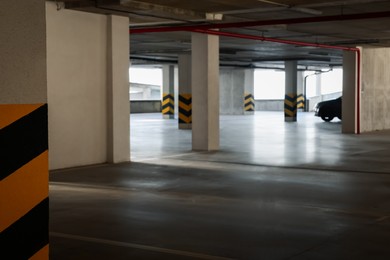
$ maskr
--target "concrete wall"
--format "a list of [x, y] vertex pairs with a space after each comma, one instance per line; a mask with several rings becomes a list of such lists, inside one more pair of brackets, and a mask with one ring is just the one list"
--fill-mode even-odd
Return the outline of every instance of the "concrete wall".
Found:
[[[107, 142], [108, 134], [107, 127], [108, 121], [107, 114], [108, 109], [107, 98], [108, 92], [107, 85], [112, 85], [108, 76], [109, 60], [107, 56], [108, 51], [108, 16], [62, 9], [57, 12], [55, 3], [47, 2], [47, 52], [49, 122], [49, 136], [50, 168], [53, 169], [92, 164], [103, 163], [107, 161]], [[127, 80], [124, 94], [128, 93], [128, 82]], [[126, 105], [127, 110], [129, 100], [127, 96]]]
[[[256, 110], [257, 111], [283, 111], [284, 109], [284, 100], [255, 100]], [[313, 111], [314, 105], [319, 102], [332, 99], [336, 99], [342, 95], [341, 91], [336, 93], [326, 94], [321, 96], [311, 97], [309, 100], [309, 111]]]
[[390, 72], [390, 66], [389, 62], [390, 58], [390, 48], [363, 48], [362, 63], [362, 82], [361, 105], [361, 131], [363, 132], [379, 130], [390, 129]]
[[220, 72], [220, 114], [226, 115], [244, 114], [244, 107], [245, 75], [245, 71], [242, 69], [221, 69]]
[[39, 0], [29, 0], [27, 4], [22, 5], [17, 1], [8, 1], [2, 0], [0, 3], [1, 16], [0, 29], [1, 34], [0, 47], [1, 52], [0, 57], [0, 103], [14, 104], [19, 103], [46, 103], [47, 98], [46, 69], [46, 45], [45, 10], [43, 1]]
[[284, 111], [284, 100], [255, 100], [255, 110], [258, 111]]
[[159, 100], [147, 100], [143, 101], [130, 101], [130, 109], [131, 113], [160, 113], [161, 111], [161, 101]]

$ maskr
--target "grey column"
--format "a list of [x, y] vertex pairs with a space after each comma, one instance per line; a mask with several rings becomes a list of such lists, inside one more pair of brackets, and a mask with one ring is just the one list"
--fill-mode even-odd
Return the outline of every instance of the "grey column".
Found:
[[49, 259], [49, 235], [48, 231], [49, 221], [49, 201], [48, 194], [49, 190], [48, 149], [48, 116], [47, 95], [48, 91], [47, 82], [48, 75], [47, 70], [46, 25], [46, 16], [45, 1], [34, 0], [28, 1], [1, 0], [0, 5], [0, 31], [1, 35], [0, 48], [0, 146], [1, 153], [0, 162], [1, 167], [0, 182], [0, 225], [1, 253], [2, 259]]
[[297, 109], [303, 109], [301, 110], [305, 111], [305, 104], [306, 96], [305, 98], [303, 87], [304, 89], [304, 72], [302, 71], [298, 71], [297, 74]]
[[192, 117], [193, 121], [192, 126], [192, 146], [193, 150], [205, 150], [207, 151], [219, 149], [219, 37], [217, 36], [193, 33], [192, 38], [192, 111], [193, 112]]
[[178, 70], [179, 80], [178, 78], [179, 86], [179, 114], [178, 118], [179, 124], [179, 129], [192, 129], [192, 90], [191, 83], [192, 85], [191, 78], [191, 54], [180, 54], [178, 60]]
[[285, 118], [285, 122], [295, 122], [297, 119], [297, 61], [286, 61], [285, 64], [285, 95], [284, 106]]
[[225, 68], [220, 70], [220, 114], [231, 115], [244, 114], [244, 106], [245, 78], [244, 69], [239, 69]]
[[108, 18], [108, 25], [107, 68], [107, 143], [107, 161], [111, 163], [125, 162], [130, 160], [130, 127], [129, 123], [130, 119], [129, 94], [129, 47], [128, 18], [125, 17], [109, 15]]
[[342, 108], [342, 133], [356, 133], [357, 127], [356, 103], [356, 99], [357, 67], [357, 61], [355, 52], [349, 51], [344, 51], [343, 56], [343, 85]]
[[244, 86], [245, 89], [244, 94], [244, 110], [246, 115], [254, 114], [255, 109], [254, 94], [254, 69], [247, 69], [243, 72], [245, 73]]
[[174, 66], [172, 65], [163, 65], [162, 74], [163, 72], [163, 93], [162, 108], [162, 112], [163, 118], [168, 119], [173, 119], [174, 117]]

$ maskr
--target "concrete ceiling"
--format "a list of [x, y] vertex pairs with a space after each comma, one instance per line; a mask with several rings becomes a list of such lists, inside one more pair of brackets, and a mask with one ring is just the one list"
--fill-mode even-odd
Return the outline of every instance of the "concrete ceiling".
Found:
[[[65, 8], [101, 13], [110, 13], [129, 16], [130, 20], [131, 59], [133, 64], [160, 64], [166, 62], [176, 63], [178, 54], [191, 52], [191, 32], [185, 28], [199, 28], [212, 29], [212, 26], [218, 27], [220, 31], [240, 34], [260, 36], [278, 39], [336, 46], [346, 46], [351, 47], [368, 45], [386, 47], [390, 47], [390, 1], [376, 0], [347, 0], [343, 1], [301, 0], [200, 0], [193, 1], [172, 0], [65, 0]], [[221, 65], [243, 67], [281, 67], [284, 60], [297, 60], [299, 65], [304, 68], [322, 68], [340, 66], [342, 62], [342, 51], [338, 50], [298, 46], [294, 44], [285, 44], [228, 37], [220, 37], [220, 55]], [[148, 28], [152, 31], [147, 33], [143, 30]]]

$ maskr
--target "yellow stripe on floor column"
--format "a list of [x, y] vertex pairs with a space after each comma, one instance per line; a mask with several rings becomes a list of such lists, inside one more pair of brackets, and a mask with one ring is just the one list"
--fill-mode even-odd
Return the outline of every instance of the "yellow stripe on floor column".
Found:
[[0, 129], [6, 126], [27, 115], [41, 106], [43, 105], [41, 104], [25, 104], [21, 105], [17, 104], [0, 104]]
[[1, 242], [0, 259], [28, 259], [36, 255], [37, 259], [49, 259], [44, 248], [48, 246], [48, 215], [49, 211], [48, 196], [48, 121], [47, 104], [13, 104], [13, 105], [0, 105], [0, 133], [1, 143], [0, 148], [2, 156], [0, 156], [0, 238]]
[[49, 253], [49, 245], [47, 245], [44, 247], [36, 253], [36, 254], [29, 258], [29, 260], [44, 260], [48, 259]]
[[41, 154], [9, 176], [4, 179], [0, 182], [0, 231], [4, 230], [14, 222], [27, 213], [39, 203], [43, 200], [48, 197], [48, 151], [46, 151]]

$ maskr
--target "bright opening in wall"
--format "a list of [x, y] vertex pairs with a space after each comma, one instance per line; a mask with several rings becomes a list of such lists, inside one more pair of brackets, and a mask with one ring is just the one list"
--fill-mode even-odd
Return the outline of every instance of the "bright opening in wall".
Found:
[[343, 92], [342, 91], [343, 72], [341, 68], [337, 68], [332, 70], [328, 72], [321, 73], [316, 75], [314, 71], [304, 71], [304, 77], [307, 77], [306, 82], [306, 96], [309, 98], [324, 95]]
[[342, 92], [343, 73], [342, 69], [333, 69], [331, 72], [322, 74], [322, 83], [321, 81], [322, 88], [322, 94], [327, 94], [339, 92]]
[[130, 100], [161, 100], [162, 76], [162, 69], [160, 68], [131, 67], [129, 70], [130, 86], [129, 90], [130, 96]]
[[256, 69], [254, 73], [254, 95], [255, 99], [269, 100], [276, 99], [284, 99], [285, 91], [285, 72], [281, 70]]

